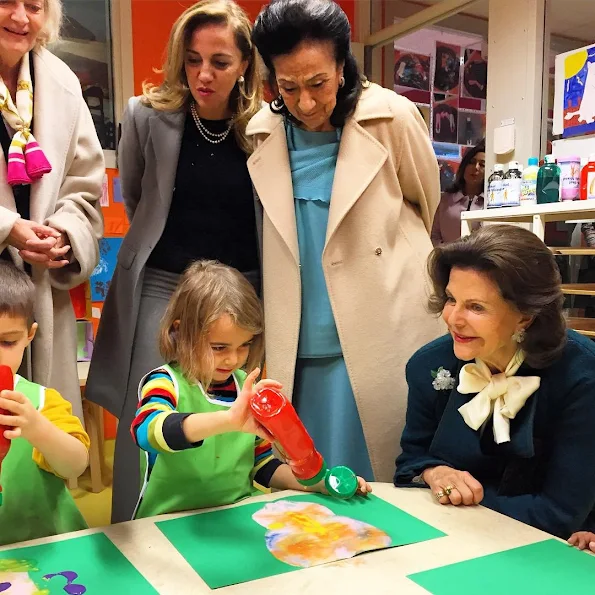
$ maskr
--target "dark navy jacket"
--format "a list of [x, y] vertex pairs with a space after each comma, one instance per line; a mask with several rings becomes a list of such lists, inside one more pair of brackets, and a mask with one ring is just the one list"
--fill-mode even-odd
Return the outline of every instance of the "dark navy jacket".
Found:
[[406, 373], [409, 390], [406, 424], [401, 440], [402, 454], [397, 458], [394, 482], [397, 487], [413, 487], [412, 479], [428, 467], [447, 465], [472, 474], [484, 487], [485, 496], [482, 504], [501, 513], [563, 538], [580, 529], [595, 530], [595, 434], [595, 343], [572, 331], [568, 331], [568, 340], [561, 358], [548, 368], [536, 370], [523, 363], [516, 376], [541, 376], [541, 384], [510, 424], [511, 441], [500, 445], [494, 442], [491, 418], [482, 430], [475, 431], [466, 425], [458, 409], [475, 395], [461, 395], [456, 389], [437, 391], [432, 386], [432, 372], [442, 367], [450, 371], [457, 384], [460, 369], [465, 363], [454, 356], [452, 337], [444, 336], [421, 348], [407, 363]]

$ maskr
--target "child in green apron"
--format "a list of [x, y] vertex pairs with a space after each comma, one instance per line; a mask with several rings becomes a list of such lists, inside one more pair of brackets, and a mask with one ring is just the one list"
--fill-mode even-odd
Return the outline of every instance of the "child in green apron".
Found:
[[17, 374], [26, 349], [33, 339], [38, 326], [33, 321], [35, 289], [29, 277], [9, 262], [0, 259], [0, 365], [9, 366], [14, 374], [14, 390], [0, 392], [0, 408], [7, 412], [0, 415], [0, 426], [10, 427], [3, 435], [11, 441], [9, 450], [2, 464], [0, 476], [1, 493], [0, 516], [0, 545], [8, 544], [86, 528], [86, 524], [63, 480], [77, 477], [87, 468], [89, 439], [78, 419], [72, 415], [71, 405], [57, 392], [24, 379]]
[[[159, 340], [161, 356], [169, 363], [150, 372], [141, 380], [139, 388], [139, 407], [131, 428], [132, 436], [140, 448], [143, 479], [140, 497], [135, 512], [135, 518], [229, 504], [252, 495], [254, 484], [267, 488], [305, 490], [292, 474], [290, 467], [273, 457], [269, 434], [250, 414], [249, 401], [256, 389], [266, 386], [281, 388], [280, 383], [263, 379], [254, 386], [263, 354], [263, 314], [261, 304], [251, 284], [236, 270], [213, 261], [200, 261], [191, 265], [182, 276], [162, 320]], [[367, 493], [371, 487], [359, 477], [360, 492]], [[246, 376], [244, 368], [253, 371]], [[322, 491], [320, 484], [312, 489]]]

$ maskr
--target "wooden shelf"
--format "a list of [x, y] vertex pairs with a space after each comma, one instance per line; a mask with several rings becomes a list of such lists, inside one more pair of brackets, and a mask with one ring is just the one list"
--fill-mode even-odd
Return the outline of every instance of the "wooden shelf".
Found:
[[595, 256], [595, 248], [581, 247], [550, 247], [550, 249], [553, 253], [557, 255], [580, 256], [584, 256], [588, 255]]
[[564, 294], [571, 295], [595, 296], [595, 283], [579, 283], [577, 284], [562, 284], [562, 290]]
[[494, 220], [524, 222], [532, 222], [534, 216], [543, 217], [545, 222], [575, 220], [595, 220], [595, 200], [591, 201], [584, 201], [570, 201], [515, 207], [504, 207], [476, 210], [478, 211], [466, 211], [461, 214], [461, 219], [471, 221]]
[[584, 318], [570, 317], [566, 319], [568, 327], [575, 330], [583, 335], [591, 337], [595, 337], [595, 318]]

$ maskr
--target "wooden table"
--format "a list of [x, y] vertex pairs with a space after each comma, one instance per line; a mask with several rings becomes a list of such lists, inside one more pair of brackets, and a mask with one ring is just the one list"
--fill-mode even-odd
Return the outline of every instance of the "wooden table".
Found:
[[[103, 528], [106, 534], [161, 595], [198, 595], [215, 592], [221, 595], [298, 595], [318, 595], [325, 593], [348, 595], [429, 595], [426, 591], [405, 577], [409, 574], [541, 541], [552, 537], [548, 534], [482, 507], [463, 507], [443, 506], [436, 503], [427, 489], [396, 489], [392, 485], [375, 483], [373, 493], [444, 532], [448, 536], [416, 544], [374, 552], [343, 561], [219, 589], [212, 592], [155, 525], [153, 521], [179, 517], [189, 513], [162, 516], [157, 519], [144, 519]], [[281, 494], [277, 493], [244, 500], [239, 505], [278, 498]], [[58, 540], [62, 536], [33, 541], [30, 545]], [[74, 536], [101, 531], [100, 528], [69, 535]], [[282, 495], [292, 495], [296, 492], [283, 492]], [[0, 547], [3, 551], [14, 546]]]

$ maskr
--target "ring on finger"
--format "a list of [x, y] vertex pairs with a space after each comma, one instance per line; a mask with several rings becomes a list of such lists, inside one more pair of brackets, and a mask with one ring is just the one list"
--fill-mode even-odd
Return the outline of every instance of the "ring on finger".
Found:
[[435, 492], [434, 497], [435, 495], [436, 500], [438, 500], [438, 501], [444, 497], [446, 495], [444, 491], [442, 490]]
[[443, 491], [446, 496], [450, 496], [453, 490], [457, 489], [456, 488], [455, 486], [449, 484], [449, 485], [445, 487]]

